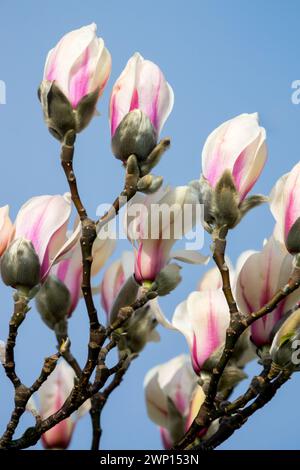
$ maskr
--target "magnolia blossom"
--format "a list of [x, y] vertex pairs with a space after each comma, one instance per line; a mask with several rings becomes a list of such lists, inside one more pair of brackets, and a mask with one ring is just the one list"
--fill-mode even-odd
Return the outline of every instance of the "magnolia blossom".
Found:
[[7, 205], [5, 206], [0, 208], [0, 256], [1, 256], [7, 247], [10, 241], [13, 236], [14, 230], [13, 225], [9, 216], [9, 206]]
[[64, 195], [44, 196], [33, 197], [23, 205], [18, 213], [15, 223], [15, 231], [14, 240], [22, 238], [31, 241], [32, 244], [39, 258], [41, 269], [41, 280], [43, 280], [48, 273], [51, 266], [59, 254], [66, 254], [72, 247], [77, 236], [78, 239], [79, 232], [75, 231], [73, 236], [67, 241], [66, 236], [67, 228], [71, 212], [71, 197], [68, 192]]
[[242, 114], [222, 124], [210, 134], [205, 143], [202, 154], [202, 161], [203, 175], [207, 180], [212, 188], [215, 188], [225, 170], [230, 170], [241, 202], [246, 197], [247, 193], [251, 190], [263, 169], [267, 157], [266, 138], [266, 134], [265, 129], [259, 126], [257, 113], [252, 114]]
[[110, 103], [110, 114], [111, 134], [114, 135], [118, 126], [127, 113], [137, 109], [141, 110], [150, 120], [158, 135], [173, 107], [174, 99], [173, 90], [164, 77], [158, 66], [152, 62], [144, 59], [139, 53], [135, 53], [129, 60], [125, 68], [116, 82], [113, 88]]
[[183, 435], [186, 429], [186, 420], [189, 415], [191, 402], [194, 392], [197, 388], [201, 389], [204, 398], [204, 394], [201, 388], [197, 384], [197, 377], [194, 373], [190, 364], [189, 358], [185, 355], [181, 355], [163, 364], [156, 366], [148, 372], [144, 380], [145, 396], [148, 415], [152, 421], [159, 426], [164, 447], [169, 449]]
[[192, 360], [193, 367], [196, 373], [199, 374], [206, 360], [221, 346], [225, 339], [226, 330], [229, 325], [230, 317], [228, 306], [222, 291], [220, 289], [216, 290], [195, 291], [191, 293], [186, 300], [181, 303], [176, 307], [172, 321], [172, 325], [184, 335], [189, 346]]
[[[70, 308], [68, 314], [70, 316], [77, 306], [81, 293], [82, 275], [83, 271], [82, 266], [82, 255], [79, 240], [70, 251], [65, 259], [62, 259], [52, 267], [50, 274], [54, 275], [62, 282], [63, 282], [68, 289], [70, 294], [71, 300]], [[93, 247], [92, 253], [93, 259], [91, 271], [91, 277], [95, 276], [100, 270], [111, 255], [115, 247], [115, 240], [110, 238], [103, 239], [96, 238]]]
[[285, 243], [287, 248], [292, 254], [300, 251], [300, 231], [299, 227], [300, 221], [300, 193], [299, 189], [300, 185], [300, 162], [293, 167], [290, 173], [283, 175], [277, 182], [270, 195], [270, 205], [272, 213], [277, 223], [275, 229], [274, 236], [280, 241]]
[[97, 27], [94, 23], [70, 32], [64, 36], [52, 50], [48, 54], [45, 65], [44, 74], [44, 80], [55, 83], [69, 100], [74, 110], [81, 100], [90, 93], [97, 91], [100, 97], [110, 74], [111, 66], [111, 55], [105, 47], [103, 39], [96, 36]]
[[[265, 305], [274, 295], [277, 291], [287, 283], [292, 269], [292, 256], [287, 253], [283, 245], [272, 236], [264, 246], [261, 252], [256, 252], [248, 257], [240, 271], [237, 281], [236, 295], [239, 308], [243, 313], [247, 314], [256, 311]], [[279, 303], [274, 310], [252, 324], [251, 329], [251, 337], [256, 346], [260, 347], [271, 342], [271, 334], [274, 327], [284, 314], [299, 301], [299, 293], [295, 291]]]
[[136, 280], [141, 284], [145, 281], [154, 281], [159, 272], [165, 267], [171, 258], [173, 258], [190, 263], [202, 264], [207, 262], [208, 258], [203, 256], [198, 252], [180, 250], [171, 254], [171, 250], [176, 241], [184, 237], [200, 219], [200, 212], [198, 215], [196, 209], [200, 207], [197, 193], [189, 186], [181, 186], [174, 189], [160, 190], [153, 194], [147, 197], [139, 194], [131, 200], [128, 206], [126, 216], [126, 229], [128, 238], [135, 246], [135, 268], [134, 272]]
[[134, 268], [134, 263], [133, 254], [130, 252], [124, 252], [121, 258], [113, 262], [107, 269], [104, 274], [103, 279], [100, 286], [101, 302], [103, 308], [108, 318], [111, 311], [113, 305], [122, 287], [129, 276], [133, 274]]
[[[70, 394], [74, 384], [75, 373], [71, 367], [66, 362], [60, 362], [41, 387], [38, 392], [40, 405], [38, 411], [33, 400], [29, 402], [27, 407], [28, 411], [34, 411], [38, 413], [42, 419], [45, 419], [60, 409]], [[78, 419], [88, 412], [90, 408], [90, 400], [87, 400], [74, 414], [63, 420], [43, 434], [41, 440], [45, 449], [66, 449], [69, 445]]]

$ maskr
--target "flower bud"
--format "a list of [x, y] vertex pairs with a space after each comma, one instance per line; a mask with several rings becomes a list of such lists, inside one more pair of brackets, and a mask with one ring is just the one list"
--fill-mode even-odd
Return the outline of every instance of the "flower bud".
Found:
[[43, 109], [45, 121], [51, 133], [61, 141], [66, 132], [72, 129], [79, 132], [86, 127], [94, 115], [97, 101], [103, 91], [110, 74], [111, 64], [111, 57], [104, 45], [103, 39], [96, 36], [96, 25], [92, 24], [67, 33], [49, 53], [46, 61], [43, 80], [39, 90], [39, 96]]
[[[172, 189], [160, 190], [153, 194], [146, 197], [134, 197], [127, 205], [127, 209], [125, 217], [125, 229], [129, 240], [136, 245], [135, 256], [135, 266], [134, 273], [136, 281], [141, 285], [146, 281], [154, 281], [161, 270], [167, 265], [171, 258], [177, 259], [181, 261], [196, 264], [203, 264], [207, 262], [207, 258], [191, 250], [182, 250], [171, 252], [173, 246], [177, 240], [184, 237], [200, 220], [198, 208], [199, 204], [198, 195], [194, 188], [190, 186], [182, 186]], [[190, 217], [187, 216], [189, 212]]]
[[3, 281], [5, 284], [14, 288], [23, 287], [30, 290], [38, 284], [40, 280], [40, 265], [38, 256], [31, 242], [23, 238], [18, 238], [11, 243], [2, 257], [1, 262], [1, 274]]
[[300, 361], [299, 353], [300, 339], [300, 309], [297, 309], [287, 318], [277, 332], [273, 340], [270, 350], [271, 357], [275, 365], [281, 369], [295, 369], [299, 367]]
[[[262, 251], [253, 253], [246, 259], [239, 272], [236, 283], [236, 297], [239, 309], [244, 315], [248, 315], [262, 308], [265, 304], [269, 302], [279, 289], [287, 283], [291, 274], [293, 267], [293, 257], [287, 253], [283, 245], [272, 236], [264, 245]], [[272, 339], [272, 332], [277, 323], [281, 320], [285, 312], [289, 311], [298, 301], [299, 295], [297, 291], [296, 291], [285, 298], [266, 316], [255, 321], [251, 326], [251, 341], [259, 348], [266, 346], [270, 346]]]
[[150, 370], [146, 375], [144, 383], [147, 412], [150, 419], [161, 428], [161, 433], [163, 440], [164, 447], [169, 448], [184, 435], [187, 419], [190, 413], [190, 407], [192, 398], [197, 387], [197, 376], [194, 374], [188, 357], [183, 355], [172, 359], [164, 364], [159, 365]]
[[175, 263], [171, 263], [164, 267], [155, 278], [155, 285], [157, 286], [155, 289], [159, 296], [164, 296], [168, 294], [178, 286], [182, 279], [180, 273], [181, 267]]
[[67, 193], [63, 195], [46, 195], [33, 197], [29, 200], [20, 208], [15, 221], [15, 239], [21, 238], [31, 242], [38, 256], [41, 267], [40, 273], [42, 282], [48, 274], [51, 267], [58, 257], [62, 249], [65, 256], [68, 253], [73, 245], [67, 241], [66, 233], [71, 213], [71, 195]]
[[36, 295], [36, 305], [43, 321], [50, 328], [63, 334], [67, 331], [63, 331], [66, 327], [66, 320], [71, 304], [71, 296], [69, 291], [65, 285], [54, 275], [49, 275], [44, 283]]
[[141, 160], [145, 160], [156, 144], [159, 133], [173, 107], [174, 98], [172, 89], [165, 79], [161, 71], [157, 65], [148, 60], [144, 60], [140, 53], [135, 53], [128, 62], [125, 68], [114, 85], [110, 101], [110, 117], [113, 152], [118, 159], [125, 160], [133, 153]]
[[135, 109], [127, 114], [122, 120], [115, 133], [112, 138], [112, 150], [114, 155], [121, 160], [126, 161], [129, 156], [133, 153], [140, 160], [145, 160], [153, 149], [157, 143], [157, 134], [148, 116], [138, 109]]
[[215, 188], [225, 171], [229, 171], [232, 176], [234, 185], [238, 194], [239, 201], [243, 201], [248, 193], [254, 185], [263, 169], [267, 156], [266, 141], [266, 134], [265, 129], [259, 126], [258, 117], [257, 113], [251, 114], [245, 113], [225, 122], [210, 134], [205, 143], [202, 154], [202, 160], [203, 174], [212, 188]]
[[157, 322], [152, 314], [151, 307], [147, 305], [136, 311], [123, 328], [125, 333], [121, 337], [118, 346], [120, 350], [124, 349], [128, 349], [134, 354], [141, 352], [149, 341], [158, 342], [160, 338], [159, 334], [155, 329]]
[[300, 252], [300, 194], [299, 189], [300, 167], [300, 163], [297, 163], [288, 174], [283, 175], [276, 183], [270, 195], [270, 207], [273, 215], [277, 223], [274, 232], [276, 238], [281, 242], [285, 243], [287, 250], [292, 254], [296, 254]]

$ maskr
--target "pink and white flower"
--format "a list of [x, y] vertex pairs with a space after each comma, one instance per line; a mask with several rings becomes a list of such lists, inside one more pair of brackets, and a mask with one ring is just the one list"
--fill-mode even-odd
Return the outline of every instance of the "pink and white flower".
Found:
[[[237, 281], [236, 293], [239, 309], [245, 314], [249, 314], [259, 309], [269, 302], [279, 288], [283, 287], [288, 281], [292, 268], [292, 256], [287, 253], [283, 245], [272, 236], [264, 246], [261, 252], [256, 252], [250, 255], [240, 270]], [[288, 310], [296, 305], [299, 300], [299, 293], [296, 291], [280, 302], [274, 310], [267, 315], [253, 323], [251, 327], [251, 337], [254, 344], [258, 347], [271, 343], [271, 334], [274, 327], [277, 323]]]
[[194, 392], [197, 387], [197, 377], [194, 373], [187, 356], [181, 355], [163, 364], [156, 366], [148, 372], [144, 380], [145, 396], [148, 415], [151, 420], [159, 426], [164, 447], [169, 449], [184, 434], [186, 427], [186, 421], [190, 411], [191, 400]]
[[253, 114], [242, 114], [223, 123], [210, 134], [205, 143], [202, 154], [202, 163], [203, 175], [208, 181], [211, 187], [215, 188], [225, 170], [230, 170], [241, 202], [254, 185], [262, 171], [267, 157], [266, 138], [266, 134], [265, 129], [259, 126], [257, 113]]
[[[73, 247], [69, 252], [67, 256], [56, 263], [50, 270], [50, 274], [55, 275], [67, 288], [71, 297], [71, 302], [68, 314], [70, 316], [76, 308], [81, 295], [82, 274], [83, 274], [81, 249], [79, 241]], [[92, 251], [93, 260], [91, 270], [91, 277], [96, 276], [112, 253], [115, 247], [115, 240], [110, 238], [102, 239], [97, 238], [94, 243]]]
[[[208, 257], [202, 256], [199, 252], [195, 252], [191, 250], [181, 250], [171, 253], [171, 249], [177, 240], [183, 238], [199, 220], [195, 216], [195, 210], [196, 206], [200, 207], [197, 193], [190, 186], [181, 186], [174, 189], [160, 190], [149, 196], [144, 196], [139, 194], [132, 199], [128, 205], [126, 216], [126, 226], [127, 236], [131, 242], [135, 245], [135, 268], [134, 272], [136, 281], [141, 284], [146, 281], [154, 281], [157, 275], [167, 264], [171, 258], [177, 259], [188, 263], [203, 264], [208, 261]], [[185, 217], [188, 211], [191, 217]]]
[[273, 215], [277, 223], [275, 228], [274, 235], [279, 241], [286, 244], [287, 249], [293, 254], [300, 251], [300, 232], [299, 228], [300, 220], [300, 163], [297, 163], [290, 172], [282, 176], [277, 182], [270, 195], [270, 207]]
[[134, 258], [132, 252], [124, 252], [121, 258], [113, 262], [107, 269], [104, 274], [103, 279], [100, 286], [101, 302], [103, 308], [108, 318], [111, 311], [113, 305], [122, 287], [127, 279], [133, 274], [134, 268]]
[[[66, 362], [60, 362], [41, 387], [38, 392], [39, 398], [39, 409], [38, 411], [33, 400], [28, 403], [27, 410], [38, 412], [42, 419], [45, 419], [60, 409], [70, 394], [74, 384], [75, 373], [71, 367]], [[90, 400], [87, 400], [74, 414], [63, 420], [43, 434], [41, 440], [45, 449], [67, 449], [70, 443], [77, 421], [89, 411], [90, 407]]]
[[67, 253], [74, 243], [74, 239], [70, 239], [70, 242], [65, 245], [67, 228], [71, 212], [71, 198], [69, 192], [64, 195], [56, 195], [52, 196], [48, 195], [33, 197], [22, 206], [18, 213], [15, 223], [15, 230], [14, 239], [22, 238], [31, 242], [39, 258], [41, 269], [41, 280], [43, 280], [48, 273], [50, 268], [58, 254]]
[[215, 290], [210, 290], [196, 291], [191, 293], [186, 300], [181, 303], [176, 307], [172, 321], [173, 327], [182, 333], [185, 337], [189, 346], [192, 360], [193, 367], [196, 373], [199, 374], [205, 362], [224, 342], [226, 334], [226, 330], [229, 326], [230, 316], [228, 306], [223, 293], [220, 289]]
[[14, 228], [10, 218], [9, 215], [9, 206], [7, 205], [0, 208], [0, 255], [1, 257], [13, 236], [14, 232]]
[[67, 33], [48, 54], [45, 65], [44, 74], [44, 80], [55, 83], [68, 99], [75, 110], [81, 100], [90, 93], [98, 90], [99, 96], [101, 96], [110, 74], [111, 66], [111, 55], [105, 47], [103, 39], [96, 36], [97, 27], [94, 23], [76, 30]]
[[130, 112], [137, 109], [141, 110], [150, 120], [158, 135], [173, 107], [174, 99], [173, 90], [164, 77], [158, 66], [152, 62], [143, 58], [139, 53], [135, 53], [129, 60], [125, 68], [116, 82], [113, 88], [110, 103], [110, 114], [111, 136], [115, 134], [116, 130], [124, 117]]

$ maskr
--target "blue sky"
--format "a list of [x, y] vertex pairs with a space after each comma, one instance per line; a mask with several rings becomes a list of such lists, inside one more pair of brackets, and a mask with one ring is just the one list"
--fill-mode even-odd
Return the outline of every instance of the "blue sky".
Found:
[[[22, 203], [34, 195], [65, 193], [67, 187], [59, 160], [59, 146], [44, 126], [36, 91], [42, 76], [45, 57], [61, 36], [71, 30], [95, 21], [112, 55], [113, 64], [111, 78], [98, 106], [101, 115], [78, 137], [75, 166], [81, 193], [92, 218], [99, 203], [112, 201], [121, 188], [123, 172], [121, 164], [111, 156], [107, 108], [110, 89], [131, 55], [136, 51], [160, 65], [175, 92], [174, 109], [163, 131], [163, 136], [171, 135], [172, 147], [156, 169], [170, 185], [182, 185], [200, 175], [202, 146], [208, 134], [223, 121], [243, 112], [258, 112], [268, 135], [269, 159], [263, 174], [255, 188], [255, 192], [268, 193], [279, 176], [290, 169], [299, 159], [299, 140], [300, 106], [291, 103], [292, 81], [300, 79], [299, 42], [299, 25], [300, 3], [296, 0], [251, 0], [187, 0], [183, 2], [171, 0], [144, 2], [136, 0], [121, 1], [71, 0], [49, 2], [0, 0], [0, 79], [6, 82], [6, 105], [0, 105], [0, 205], [10, 204], [13, 218]], [[172, 332], [161, 330], [162, 343], [150, 344], [132, 366], [124, 382], [111, 398], [103, 414], [103, 449], [160, 449], [160, 439], [155, 425], [146, 416], [142, 385], [144, 376], [149, 368], [187, 350], [184, 339]], [[300, 412], [297, 404], [300, 379], [296, 374], [270, 404], [255, 416], [221, 448], [228, 449], [295, 449], [299, 448], [298, 427]], [[37, 375], [44, 357], [55, 352], [55, 342], [50, 330], [44, 326], [33, 308], [20, 332], [17, 348], [18, 369], [27, 384]], [[229, 238], [229, 254], [233, 262], [244, 249], [260, 249], [264, 238], [272, 233], [273, 221], [267, 207], [261, 207], [248, 215]], [[163, 310], [170, 319], [176, 305], [194, 289], [204, 269], [188, 266], [183, 269], [183, 281], [176, 291], [162, 301]], [[73, 348], [82, 364], [84, 360], [88, 331], [84, 307], [81, 303], [70, 324]], [[0, 374], [0, 428], [2, 432], [12, 406], [10, 399], [12, 390], [1, 369]], [[1, 307], [0, 322], [0, 338], [5, 338], [12, 305], [10, 290], [0, 286]], [[89, 416], [79, 423], [70, 448], [83, 449], [89, 448], [91, 436]], [[130, 246], [125, 240], [118, 245], [114, 258]], [[28, 416], [22, 422], [21, 431], [31, 422]], [[251, 375], [257, 370], [255, 364], [250, 364], [248, 370]], [[208, 241], [203, 251], [209, 252]]]

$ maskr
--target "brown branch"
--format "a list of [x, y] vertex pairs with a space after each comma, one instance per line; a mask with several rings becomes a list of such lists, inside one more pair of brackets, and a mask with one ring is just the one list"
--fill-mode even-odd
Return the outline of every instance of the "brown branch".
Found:
[[234, 416], [222, 418], [223, 419], [217, 432], [207, 440], [202, 442], [194, 447], [193, 450], [213, 450], [225, 441], [238, 429], [247, 422], [248, 419], [258, 410], [265, 406], [269, 402], [271, 401], [281, 386], [290, 378], [291, 372], [289, 371], [284, 371], [272, 382], [266, 380], [261, 392], [254, 402], [244, 409], [239, 411]]
[[101, 347], [105, 340], [105, 328], [99, 322], [96, 308], [94, 304], [91, 285], [92, 247], [97, 235], [96, 230], [96, 224], [88, 217], [87, 212], [80, 198], [73, 166], [74, 146], [76, 135], [73, 130], [66, 133], [61, 151], [61, 161], [69, 186], [73, 203], [81, 220], [82, 234], [80, 239], [82, 256], [83, 275], [81, 288], [89, 319], [90, 327], [90, 334], [88, 346], [88, 356], [85, 366], [81, 372], [78, 391], [83, 390], [88, 384], [89, 380], [96, 365], [99, 352]]
[[15, 407], [13, 411], [9, 422], [3, 435], [0, 440], [0, 448], [6, 448], [10, 442], [19, 423], [19, 420], [26, 410], [26, 406], [31, 396], [39, 389], [56, 367], [57, 362], [60, 356], [60, 353], [58, 353], [45, 359], [43, 367], [39, 376], [34, 382], [31, 387], [27, 387], [21, 383], [17, 387], [15, 391]]
[[114, 376], [110, 383], [106, 386], [104, 390], [95, 394], [91, 400], [92, 406], [90, 412], [91, 420], [92, 422], [93, 434], [91, 450], [99, 450], [100, 442], [102, 434], [101, 421], [101, 417], [102, 411], [107, 401], [111, 394], [121, 383], [130, 365], [131, 361], [126, 357], [121, 358], [117, 365], [109, 370], [110, 375], [114, 374]]
[[28, 298], [17, 292], [14, 295], [14, 311], [9, 324], [9, 333], [8, 338], [6, 343], [5, 360], [4, 368], [7, 376], [13, 384], [15, 389], [21, 385], [21, 381], [18, 376], [15, 370], [14, 347], [15, 349], [17, 334], [18, 336], [18, 330], [21, 325], [25, 319], [26, 314], [29, 310], [28, 305]]
[[87, 218], [87, 213], [84, 207], [78, 192], [77, 183], [73, 168], [74, 145], [76, 138], [76, 134], [74, 130], [70, 130], [72, 131], [67, 132], [65, 136], [64, 142], [61, 149], [61, 163], [63, 168], [69, 185], [72, 198], [74, 204], [81, 221]]
[[132, 304], [130, 306], [122, 307], [119, 311], [118, 315], [115, 321], [114, 321], [107, 327], [106, 331], [106, 335], [109, 336], [116, 330], [122, 326], [130, 317], [134, 312], [145, 305], [149, 301], [157, 297], [158, 295], [156, 291], [149, 290], [146, 292]]

